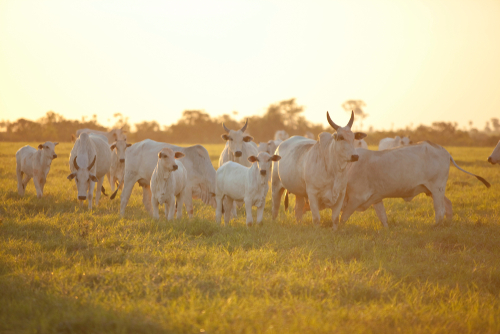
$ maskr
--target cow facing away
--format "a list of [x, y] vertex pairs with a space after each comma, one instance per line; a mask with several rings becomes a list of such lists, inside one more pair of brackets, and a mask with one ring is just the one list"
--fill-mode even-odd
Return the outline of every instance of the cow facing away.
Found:
[[95, 205], [98, 206], [99, 201], [103, 187], [104, 176], [109, 172], [111, 161], [111, 152], [107, 142], [103, 139], [101, 135], [95, 135], [86, 133], [82, 133], [75, 142], [70, 154], [69, 165], [71, 173], [67, 178], [71, 180], [75, 179], [78, 192], [78, 199], [82, 204], [84, 200], [88, 200], [88, 207], [91, 211], [95, 183], [97, 183], [97, 189]]
[[384, 138], [380, 140], [378, 149], [379, 151], [389, 149], [395, 148], [401, 146], [408, 145], [412, 143], [409, 137], [405, 137], [401, 138], [400, 136], [396, 136], [395, 138]]
[[19, 195], [24, 196], [27, 184], [32, 177], [33, 179], [38, 199], [43, 196], [43, 191], [47, 176], [49, 172], [52, 160], [58, 157], [55, 151], [55, 146], [59, 144], [48, 141], [38, 146], [38, 150], [32, 147], [27, 145], [19, 149], [16, 153], [16, 163], [17, 185]]
[[224, 123], [222, 125], [226, 133], [221, 135], [222, 139], [226, 141], [226, 145], [220, 156], [219, 161], [219, 167], [223, 165], [226, 162], [231, 161], [236, 162], [243, 165], [248, 167], [252, 164], [247, 160], [249, 156], [258, 154], [256, 146], [251, 143], [254, 138], [245, 134], [248, 124], [248, 118], [245, 124], [241, 129], [237, 130], [231, 130], [226, 127]]
[[354, 211], [363, 211], [372, 205], [384, 227], [388, 227], [386, 214], [382, 200], [386, 198], [404, 198], [407, 202], [419, 194], [424, 193], [433, 198], [436, 225], [443, 221], [446, 212], [446, 217], [451, 219], [452, 213], [452, 205], [450, 200], [445, 196], [446, 184], [448, 180], [450, 161], [460, 170], [477, 178], [489, 188], [490, 184], [483, 178], [470, 173], [459, 167], [449, 153], [441, 146], [428, 142], [422, 142], [414, 145], [405, 146], [389, 150], [380, 151], [358, 150], [359, 159], [357, 163], [352, 165], [348, 173], [348, 181], [343, 211], [340, 222], [345, 223]]
[[[336, 226], [343, 201], [347, 184], [347, 166], [358, 159], [354, 146], [354, 140], [365, 138], [366, 134], [359, 132], [353, 133], [351, 129], [354, 119], [353, 111], [346, 127], [340, 127], [333, 122], [327, 112], [328, 123], [337, 131], [333, 135], [325, 132], [319, 135], [319, 142], [299, 136], [295, 136], [281, 143], [275, 153], [281, 156], [281, 160], [274, 163], [272, 182], [273, 218], [277, 217], [283, 191], [286, 189], [288, 193], [296, 194], [296, 207], [295, 212], [297, 220], [301, 220], [306, 199], [308, 199], [313, 218], [313, 223], [319, 226], [320, 220], [319, 211], [325, 208], [331, 208], [334, 226]], [[287, 198], [284, 205], [287, 206]]]
[[86, 128], [77, 130], [76, 135], [77, 136], [72, 138], [75, 139], [79, 137], [82, 133], [85, 133], [92, 134], [90, 133], [102, 135], [106, 137], [109, 144], [111, 144], [116, 141], [119, 140], [126, 140], [126, 132], [123, 128], [117, 129], [112, 129], [112, 130], [108, 132], [95, 130], [93, 129], [88, 129]]
[[[231, 208], [235, 200], [244, 201], [246, 210], [246, 222], [247, 226], [253, 225], [252, 206], [257, 206], [257, 224], [261, 224], [265, 205], [266, 196], [269, 190], [268, 179], [268, 175], [271, 171], [271, 163], [280, 159], [279, 155], [270, 155], [266, 152], [261, 152], [256, 156], [251, 156], [247, 159], [252, 163], [251, 167], [246, 167], [234, 162], [227, 162], [218, 169], [216, 173], [216, 200], [217, 204], [216, 213], [216, 222], [221, 223], [221, 219], [223, 204], [223, 200], [225, 208]], [[231, 218], [232, 210], [225, 210], [224, 220], [227, 225]]]
[[157, 165], [153, 172], [150, 183], [152, 198], [153, 217], [159, 220], [159, 205], [165, 203], [165, 215], [168, 220], [172, 220], [177, 207], [177, 218], [181, 220], [183, 212], [182, 207], [186, 202], [186, 208], [190, 218], [192, 218], [193, 211], [192, 206], [192, 198], [187, 186], [187, 172], [181, 161], [175, 160], [185, 157], [184, 153], [180, 152], [175, 152], [169, 148], [163, 148], [158, 154], [158, 160]]
[[153, 172], [157, 164], [158, 158], [158, 153], [164, 148], [169, 148], [176, 152], [183, 152], [185, 156], [182, 161], [183, 165], [187, 171], [188, 179], [188, 192], [192, 198], [199, 198], [205, 203], [211, 205], [215, 208], [215, 198], [211, 195], [215, 193], [215, 170], [212, 164], [207, 150], [201, 145], [196, 145], [188, 147], [182, 147], [147, 139], [134, 144], [126, 150], [124, 185], [121, 196], [120, 211], [121, 215], [124, 216], [126, 207], [130, 198], [135, 183], [138, 183], [143, 189], [143, 203], [148, 213], [152, 213], [150, 183]]
[[[111, 165], [110, 170], [107, 174], [108, 179], [111, 187], [112, 196], [109, 198], [114, 199], [118, 190], [123, 188], [123, 184], [125, 163], [125, 155], [126, 149], [132, 145], [132, 144], [126, 142], [126, 140], [118, 140], [110, 145], [112, 159], [111, 160]], [[118, 183], [117, 188], [115, 192], [115, 184]]]
[[492, 164], [495, 164], [500, 163], [500, 140], [498, 143], [491, 154], [488, 158], [487, 161]]

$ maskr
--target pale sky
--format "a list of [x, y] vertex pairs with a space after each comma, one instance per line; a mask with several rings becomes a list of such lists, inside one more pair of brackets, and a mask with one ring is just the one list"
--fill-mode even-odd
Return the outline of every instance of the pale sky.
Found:
[[263, 113], [269, 104], [294, 97], [305, 107], [305, 116], [312, 122], [326, 124], [325, 113], [328, 109], [335, 123], [346, 123], [349, 116], [340, 106], [347, 99], [362, 99], [367, 103], [365, 126], [385, 129], [443, 121], [454, 121], [465, 127], [470, 119], [480, 129], [492, 117], [500, 117], [500, 1], [464, 0], [399, 1], [395, 0], [350, 1], [188, 1], [50, 1], [0, 0], [0, 119], [13, 120], [18, 118], [39, 119], [50, 109], [72, 120], [97, 113], [99, 122], [108, 126], [113, 114], [119, 112], [129, 117], [131, 123], [155, 120], [164, 126], [176, 122], [185, 109], [203, 109], [212, 116], [239, 111], [238, 117]]

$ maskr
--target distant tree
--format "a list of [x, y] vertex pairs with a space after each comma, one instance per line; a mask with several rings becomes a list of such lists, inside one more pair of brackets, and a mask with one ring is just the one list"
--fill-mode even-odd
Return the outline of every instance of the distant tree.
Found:
[[493, 131], [498, 132], [500, 132], [500, 123], [498, 118], [491, 118], [491, 124], [493, 128]]
[[351, 112], [351, 110], [353, 111], [357, 121], [358, 119], [360, 128], [361, 130], [363, 127], [363, 121], [367, 116], [368, 118], [368, 114], [364, 112], [363, 107], [366, 107], [366, 103], [362, 100], [347, 100], [341, 105], [343, 109], [347, 112]]

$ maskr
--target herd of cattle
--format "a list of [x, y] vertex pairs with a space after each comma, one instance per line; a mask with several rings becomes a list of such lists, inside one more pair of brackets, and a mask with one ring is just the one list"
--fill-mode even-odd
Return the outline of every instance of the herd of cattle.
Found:
[[[106, 196], [103, 184], [106, 174], [111, 186], [112, 200], [121, 188], [120, 213], [123, 217], [135, 183], [143, 188], [143, 205], [154, 218], [159, 219], [159, 205], [165, 204], [165, 216], [168, 220], [182, 217], [183, 203], [189, 216], [193, 216], [192, 198], [197, 198], [216, 209], [216, 221], [220, 224], [223, 213], [226, 224], [236, 213], [237, 206], [245, 205], [247, 226], [253, 225], [252, 206], [257, 207], [257, 224], [261, 224], [270, 181], [272, 190], [272, 218], [278, 217], [282, 196], [285, 192], [285, 210], [288, 206], [288, 194], [296, 195], [295, 214], [297, 221], [301, 221], [304, 211], [311, 210], [313, 223], [319, 225], [321, 210], [328, 208], [332, 210], [333, 229], [346, 222], [354, 211], [363, 211], [372, 206], [384, 227], [388, 227], [383, 198], [402, 198], [408, 202], [422, 192], [433, 198], [436, 224], [452, 216], [452, 204], [445, 194], [451, 161], [459, 170], [476, 177], [488, 188], [489, 183], [483, 178], [463, 170], [443, 147], [426, 141], [413, 144], [408, 137], [384, 138], [380, 142], [378, 151], [368, 151], [364, 133], [351, 131], [354, 119], [354, 113], [345, 127], [333, 123], [327, 111], [327, 120], [336, 133], [322, 132], [315, 141], [312, 134], [291, 137], [283, 130], [276, 132], [275, 139], [255, 144], [252, 137], [246, 133], [248, 122], [239, 130], [228, 129], [223, 123], [225, 147], [220, 156], [217, 172], [213, 167], [207, 150], [201, 145], [182, 147], [147, 139], [134, 144], [127, 143], [126, 132], [120, 129], [104, 132], [87, 129], [78, 130], [70, 155], [68, 180], [75, 180], [78, 200], [88, 202], [88, 208], [92, 209], [94, 189], [97, 182], [95, 201], [97, 207], [102, 192]], [[58, 144], [47, 141], [36, 148], [25, 146], [16, 152], [18, 189], [19, 195], [24, 195], [27, 184], [32, 177], [38, 198], [42, 197], [43, 190], [52, 160], [57, 158], [54, 147]], [[500, 141], [487, 161], [493, 164], [500, 163]]]

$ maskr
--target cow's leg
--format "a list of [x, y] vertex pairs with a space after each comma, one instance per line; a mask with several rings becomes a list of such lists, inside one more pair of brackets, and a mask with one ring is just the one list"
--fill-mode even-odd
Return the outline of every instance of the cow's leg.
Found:
[[173, 195], [169, 196], [165, 204], [166, 205], [168, 205], [168, 216], [167, 220], [169, 221], [174, 219], [175, 209], [175, 196], [172, 194]]
[[445, 209], [445, 200], [444, 191], [439, 191], [434, 192], [431, 191], [434, 204], [435, 216], [435, 224], [437, 225], [441, 223], [444, 219]]
[[95, 206], [98, 206], [101, 195], [101, 190], [103, 185], [104, 179], [104, 174], [102, 177], [98, 179], [96, 195], [95, 202]]
[[265, 206], [265, 202], [259, 207], [257, 207], [257, 225], [263, 224], [262, 223], [264, 210]]
[[93, 192], [94, 192], [95, 184], [96, 183], [91, 180], [89, 181], [88, 194], [87, 192], [88, 208], [90, 210], [92, 210]]
[[121, 194], [120, 213], [122, 217], [124, 216], [126, 207], [130, 198], [133, 188], [134, 184], [138, 181], [134, 174], [133, 175], [127, 174], [124, 181], [125, 184], [123, 190]]
[[216, 211], [216, 223], [222, 224], [221, 223], [222, 210], [223, 202], [223, 195], [221, 194], [216, 194], [216, 204], [217, 202]]
[[31, 179], [31, 177], [26, 174], [24, 174], [24, 177], [22, 183], [24, 191], [26, 190], [27, 185]]
[[232, 217], [235, 217], [236, 219], [237, 215], [237, 202], [235, 201], [233, 201], [232, 210], [231, 209], [232, 213]]
[[362, 203], [361, 203], [353, 198], [349, 197], [349, 200], [345, 206], [342, 211], [342, 214], [340, 218], [340, 224], [342, 225], [346, 223], [349, 218], [354, 212]]
[[377, 216], [385, 228], [388, 228], [387, 217], [383, 201], [380, 201], [380, 202], [373, 204], [373, 207], [377, 215]]
[[299, 224], [302, 220], [302, 217], [304, 212], [305, 198], [302, 196], [296, 195], [296, 198], [295, 211], [296, 220]]
[[445, 196], [444, 198], [445, 204], [445, 212], [446, 218], [451, 220], [453, 215], [452, 204], [450, 200]]
[[106, 175], [110, 185], [111, 193], [113, 193], [115, 189], [114, 176], [114, 174], [110, 172], [109, 171]]
[[246, 223], [247, 227], [251, 227], [253, 225], [252, 208], [252, 200], [250, 199], [245, 199], [245, 203], [246, 219]]
[[37, 196], [37, 198], [41, 198], [43, 194], [42, 186], [40, 181], [41, 181], [39, 176], [37, 175], [36, 174], [33, 178], [34, 184], [36, 190]]
[[337, 228], [339, 223], [339, 217], [341, 209], [343, 205], [345, 196], [346, 190], [344, 189], [341, 194], [339, 194], [337, 201], [332, 208], [332, 228], [334, 231], [338, 229]]
[[143, 203], [147, 212], [151, 214], [152, 213], [151, 202], [151, 190], [149, 185], [145, 185], [141, 188], [143, 188]]
[[19, 195], [23, 196], [25, 192], [25, 189], [23, 183], [23, 174], [24, 174], [21, 170], [19, 166], [17, 169], [16, 167], [17, 181], [17, 186]]
[[233, 200], [227, 196], [225, 196], [223, 201], [225, 210], [224, 215], [224, 219], [225, 225], [228, 225], [232, 217], [231, 216], [232, 214]]
[[182, 219], [183, 213], [183, 195], [181, 192], [176, 198], [176, 205], [175, 203], [176, 209], [176, 218], [178, 219]]
[[285, 190], [285, 188], [281, 187], [281, 183], [280, 185], [275, 187], [275, 184], [273, 180], [272, 189], [272, 207], [273, 205], [272, 214], [272, 219], [276, 219], [279, 213], [280, 203], [281, 205], [281, 199], [282, 195]]
[[312, 215], [313, 224], [316, 226], [320, 226], [320, 213], [318, 200], [315, 194], [308, 193], [309, 202]]
[[189, 218], [191, 219], [193, 217], [193, 213], [192, 194], [192, 190], [186, 186], [186, 187], [183, 192], [182, 196], [182, 200], [185, 204], [186, 210]]
[[159, 203], [157, 198], [156, 198], [153, 194], [151, 198], [152, 210], [153, 211], [152, 214], [153, 218], [158, 220], [159, 218]]

